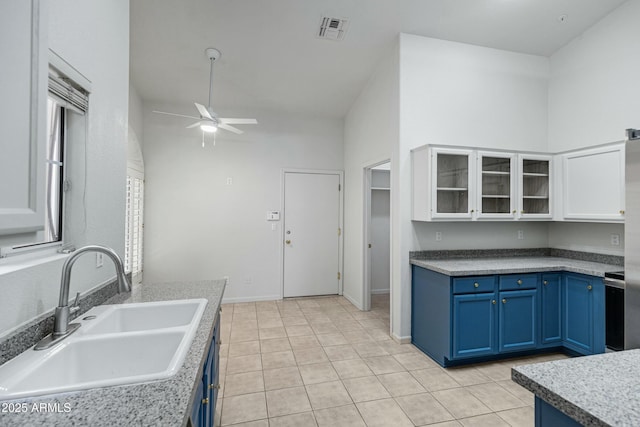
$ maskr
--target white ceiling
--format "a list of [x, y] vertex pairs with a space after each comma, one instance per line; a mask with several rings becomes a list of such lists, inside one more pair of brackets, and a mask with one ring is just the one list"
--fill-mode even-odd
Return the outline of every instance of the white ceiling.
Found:
[[[215, 66], [213, 107], [218, 113], [250, 107], [333, 117], [343, 117], [384, 54], [390, 50], [398, 33], [402, 32], [532, 54], [549, 56], [621, 4], [626, 0], [178, 0], [131, 0], [131, 80], [143, 100], [186, 105], [195, 101], [206, 104], [208, 95], [209, 62], [204, 53], [206, 47], [217, 47], [223, 54]], [[322, 16], [349, 18], [350, 24], [345, 40], [339, 42], [317, 39], [315, 35]], [[558, 16], [567, 15], [565, 23], [559, 22]]]

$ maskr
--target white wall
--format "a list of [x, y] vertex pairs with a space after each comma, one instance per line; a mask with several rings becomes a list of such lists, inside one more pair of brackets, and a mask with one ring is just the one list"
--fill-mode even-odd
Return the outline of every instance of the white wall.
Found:
[[[72, 243], [78, 247], [89, 243], [102, 244], [112, 247], [122, 256], [124, 247], [124, 216], [126, 151], [128, 106], [129, 40], [129, 3], [125, 0], [98, 0], [87, 2], [76, 0], [55, 0], [55, 7], [49, 3], [48, 36], [50, 47], [91, 81], [90, 111], [87, 117], [86, 168], [86, 181], [73, 179], [71, 192], [67, 197], [73, 211], [69, 214], [75, 219], [72, 229], [77, 232]], [[0, 306], [0, 334], [4, 335], [13, 328], [57, 306], [61, 268], [65, 256], [59, 256], [19, 263], [12, 261], [15, 272], [0, 275], [0, 293], [3, 297]], [[95, 269], [95, 258], [88, 255], [78, 261], [72, 275], [70, 295], [88, 290], [115, 276], [115, 270], [106, 262], [103, 268]], [[86, 198], [81, 197], [86, 185]], [[67, 165], [72, 170], [75, 165]]]
[[[339, 119], [324, 119], [248, 109], [236, 111], [220, 111], [224, 117], [257, 117], [259, 124], [243, 126], [244, 135], [236, 135], [220, 131], [214, 148], [209, 135], [205, 148], [201, 146], [201, 131], [194, 129], [184, 129], [190, 120], [150, 113], [155, 109], [193, 115], [193, 105], [145, 105], [144, 111], [145, 219], [144, 282], [222, 278], [229, 275], [230, 285], [225, 289], [224, 301], [237, 301], [281, 298], [281, 222], [266, 222], [266, 211], [281, 210], [281, 172], [283, 168], [342, 170], [343, 121]], [[232, 179], [232, 185], [226, 185], [228, 177]]]
[[144, 173], [144, 160], [141, 147], [141, 141], [143, 141], [143, 106], [142, 101], [138, 93], [134, 87], [130, 85], [129, 90], [129, 106], [128, 129], [127, 156], [127, 162], [128, 168]]
[[[528, 247], [545, 246], [548, 226], [543, 223], [511, 224], [505, 223], [457, 224], [420, 224], [411, 222], [411, 192], [410, 149], [426, 144], [460, 145], [517, 150], [545, 151], [547, 131], [547, 92], [548, 62], [546, 58], [509, 52], [411, 35], [402, 34], [400, 40], [400, 141], [398, 149], [398, 162], [393, 167], [398, 173], [392, 176], [392, 188], [400, 197], [393, 202], [399, 213], [393, 220], [394, 236], [399, 238], [399, 244], [393, 247], [392, 282], [393, 320], [393, 334], [398, 338], [408, 338], [410, 334], [410, 281], [409, 250], [452, 249], [483, 247]], [[444, 241], [436, 243], [430, 236], [437, 231], [443, 231]], [[524, 227], [526, 240], [518, 241], [513, 236]]]
[[371, 251], [371, 293], [388, 293], [390, 290], [390, 198], [390, 192], [386, 190], [373, 190], [371, 193], [371, 240], [372, 246]]
[[580, 36], [550, 57], [551, 69], [549, 87], [549, 150], [554, 152], [617, 141], [625, 139], [625, 128], [640, 128], [640, 97], [637, 89], [640, 72], [640, 57], [638, 53], [640, 4], [640, 0], [632, 0], [623, 4]]
[[[556, 152], [622, 140], [625, 136], [625, 128], [640, 128], [640, 100], [637, 89], [640, 72], [640, 56], [637, 51], [640, 38], [640, 27], [636, 19], [640, 14], [640, 1], [634, 0], [625, 3], [573, 41], [550, 57], [549, 105], [549, 151]], [[549, 230], [549, 245], [553, 247], [620, 255], [624, 255], [624, 241], [616, 247], [610, 245], [610, 234], [624, 235], [624, 226], [619, 224], [594, 224], [554, 223]]]
[[[394, 157], [394, 148], [397, 147], [399, 134], [399, 52], [397, 42], [394, 47], [383, 56], [368, 82], [350, 109], [345, 119], [344, 146], [345, 181], [345, 225], [344, 248], [345, 256], [344, 267], [344, 295], [358, 307], [363, 308], [363, 260], [364, 242], [363, 238], [364, 186], [364, 168]], [[391, 216], [395, 213], [392, 207]]]

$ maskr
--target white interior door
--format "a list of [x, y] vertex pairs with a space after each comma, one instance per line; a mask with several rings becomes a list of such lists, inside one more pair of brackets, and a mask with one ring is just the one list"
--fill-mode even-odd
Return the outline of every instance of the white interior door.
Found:
[[340, 276], [340, 175], [336, 173], [309, 173], [285, 172], [284, 177], [284, 297], [339, 294]]

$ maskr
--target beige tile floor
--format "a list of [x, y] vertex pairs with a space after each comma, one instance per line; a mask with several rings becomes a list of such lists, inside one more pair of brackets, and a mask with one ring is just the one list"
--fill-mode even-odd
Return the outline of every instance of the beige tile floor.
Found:
[[399, 345], [389, 337], [389, 295], [377, 295], [372, 298], [372, 311], [361, 312], [343, 297], [326, 297], [291, 299], [277, 301], [223, 305], [221, 324], [221, 388], [216, 410], [217, 425], [264, 427], [419, 426], [534, 426], [533, 395], [510, 380], [510, 366], [566, 357], [555, 354], [473, 365], [460, 368], [443, 369], [410, 344]]

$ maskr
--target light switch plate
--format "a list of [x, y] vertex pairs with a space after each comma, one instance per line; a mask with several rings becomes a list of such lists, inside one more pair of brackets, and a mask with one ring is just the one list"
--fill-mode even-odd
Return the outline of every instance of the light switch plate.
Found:
[[266, 216], [267, 221], [279, 221], [280, 219], [280, 212], [278, 211], [267, 211]]

